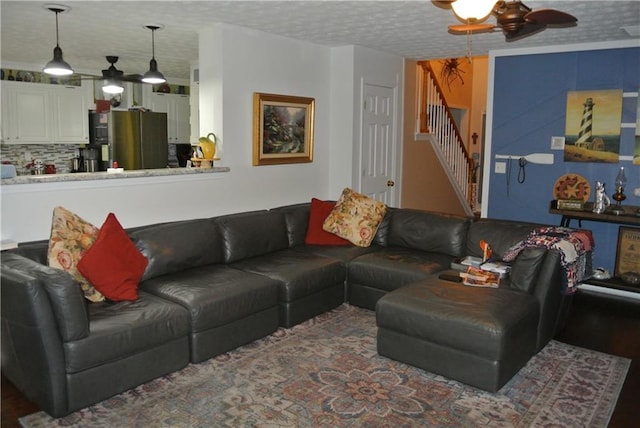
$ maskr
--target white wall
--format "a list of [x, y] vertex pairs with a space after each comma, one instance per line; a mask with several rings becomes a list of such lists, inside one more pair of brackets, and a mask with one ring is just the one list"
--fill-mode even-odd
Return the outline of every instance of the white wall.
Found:
[[[313, 197], [335, 199], [343, 188], [351, 185], [354, 140], [359, 138], [359, 119], [354, 117], [359, 105], [361, 80], [391, 82], [390, 71], [402, 66], [402, 58], [361, 48], [331, 48], [224, 24], [217, 25], [200, 33], [199, 83], [200, 115], [200, 135], [215, 132], [221, 141], [220, 154], [223, 159], [216, 164], [230, 167], [231, 172], [184, 177], [132, 179], [85, 182], [2, 186], [2, 238], [21, 242], [48, 238], [53, 208], [61, 204], [97, 226], [101, 225], [108, 212], [114, 212], [125, 228], [159, 222], [218, 215], [308, 201]], [[252, 167], [253, 118], [253, 92], [285, 94], [315, 98], [315, 141], [313, 163]]]

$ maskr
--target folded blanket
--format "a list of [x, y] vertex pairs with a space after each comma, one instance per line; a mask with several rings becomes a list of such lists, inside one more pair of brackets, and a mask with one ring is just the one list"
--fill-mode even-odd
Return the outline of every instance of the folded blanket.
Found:
[[590, 261], [591, 253], [595, 245], [591, 232], [587, 230], [579, 230], [563, 227], [548, 226], [534, 229], [526, 239], [518, 243], [508, 250], [503, 257], [503, 261], [513, 261], [522, 250], [533, 247], [557, 250], [561, 257], [561, 265], [565, 273], [564, 280], [564, 293], [571, 294], [575, 292], [578, 284], [590, 275], [591, 265]]

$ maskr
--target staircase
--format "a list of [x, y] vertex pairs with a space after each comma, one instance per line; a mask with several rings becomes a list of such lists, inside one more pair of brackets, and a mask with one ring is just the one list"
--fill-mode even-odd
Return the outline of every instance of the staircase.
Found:
[[418, 94], [419, 132], [430, 142], [458, 197], [465, 211], [469, 216], [473, 216], [476, 203], [475, 192], [475, 185], [472, 181], [474, 168], [474, 162], [466, 149], [463, 139], [451, 113], [439, 84], [430, 65], [427, 61], [419, 61], [418, 66]]

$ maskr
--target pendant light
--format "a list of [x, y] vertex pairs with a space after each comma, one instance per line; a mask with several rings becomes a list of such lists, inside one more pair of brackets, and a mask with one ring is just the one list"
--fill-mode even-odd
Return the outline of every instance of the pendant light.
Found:
[[73, 74], [73, 70], [69, 64], [63, 60], [63, 54], [61, 49], [59, 46], [58, 19], [58, 14], [70, 10], [70, 7], [62, 5], [44, 5], [47, 9], [55, 13], [56, 17], [56, 46], [53, 51], [53, 59], [44, 66], [43, 70], [46, 74], [58, 76], [64, 76]]
[[160, 84], [166, 82], [166, 80], [162, 73], [158, 71], [157, 64], [155, 57], [155, 50], [154, 35], [155, 31], [163, 27], [157, 25], [147, 25], [144, 27], [152, 31], [152, 58], [150, 61], [150, 66], [149, 70], [145, 73], [142, 79], [142, 82], [153, 84]]

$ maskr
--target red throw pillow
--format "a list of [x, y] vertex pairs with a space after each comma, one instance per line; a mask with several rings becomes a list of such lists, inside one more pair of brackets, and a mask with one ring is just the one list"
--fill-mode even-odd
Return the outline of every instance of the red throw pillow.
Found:
[[318, 200], [318, 199], [312, 197], [311, 204], [310, 213], [307, 231], [305, 239], [305, 244], [310, 245], [330, 245], [347, 246], [352, 244], [350, 242], [332, 233], [322, 230], [323, 223], [335, 206], [335, 202]]
[[138, 285], [148, 263], [147, 258], [137, 249], [120, 224], [114, 214], [110, 213], [99, 231], [95, 242], [86, 252], [78, 263], [78, 269], [82, 274], [99, 291], [108, 299], [112, 301], [134, 300], [138, 299]]

